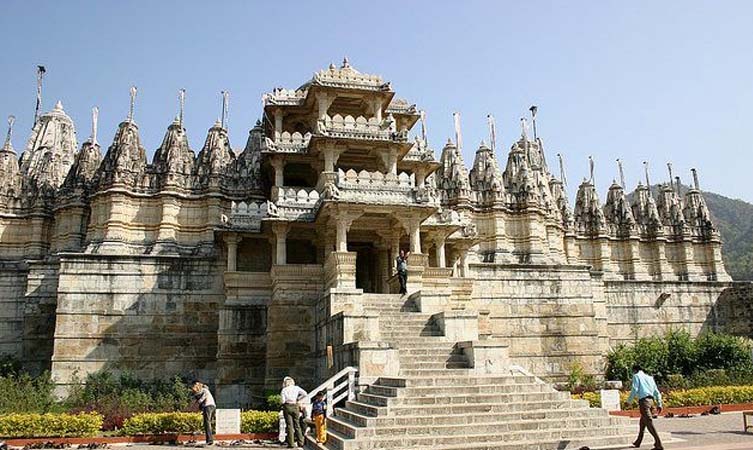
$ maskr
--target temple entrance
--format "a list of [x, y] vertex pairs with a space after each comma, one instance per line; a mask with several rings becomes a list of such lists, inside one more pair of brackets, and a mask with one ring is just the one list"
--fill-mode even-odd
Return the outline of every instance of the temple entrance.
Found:
[[367, 243], [357, 242], [357, 243], [348, 243], [349, 251], [356, 253], [356, 288], [362, 289], [366, 293], [380, 293], [380, 280], [378, 279], [377, 252], [372, 243]]

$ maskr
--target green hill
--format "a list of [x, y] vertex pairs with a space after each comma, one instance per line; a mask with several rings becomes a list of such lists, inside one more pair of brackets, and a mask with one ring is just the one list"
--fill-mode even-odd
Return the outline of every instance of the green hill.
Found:
[[[714, 221], [719, 229], [723, 243], [723, 257], [727, 271], [734, 280], [739, 281], [753, 280], [753, 204], [741, 200], [729, 198], [712, 192], [704, 191], [703, 194]], [[683, 196], [688, 187], [682, 185]], [[656, 186], [652, 186], [652, 192], [656, 194]]]

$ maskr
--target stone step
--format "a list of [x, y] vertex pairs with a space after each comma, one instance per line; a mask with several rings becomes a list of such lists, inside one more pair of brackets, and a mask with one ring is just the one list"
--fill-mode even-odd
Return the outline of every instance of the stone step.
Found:
[[[426, 415], [419, 412], [415, 415], [391, 416], [381, 416], [377, 417], [360, 414], [354, 411], [343, 408], [335, 408], [335, 415], [360, 427], [389, 426], [414, 426], [418, 427], [437, 424], [442, 425], [453, 425], [485, 423], [500, 421], [561, 419], [573, 416], [586, 417], [607, 417], [608, 413], [604, 410], [599, 408], [577, 408], [550, 409], [511, 411], [488, 413], [462, 414], [451, 414], [438, 416]], [[631, 423], [630, 419], [619, 417], [614, 417], [628, 424]]]
[[464, 367], [448, 369], [450, 368], [442, 368], [410, 369], [404, 369], [401, 367], [400, 372], [400, 376], [413, 377], [449, 376], [462, 377], [469, 376], [474, 374], [473, 369], [468, 369], [466, 364]]
[[417, 387], [401, 388], [373, 385], [369, 386], [365, 392], [370, 394], [381, 395], [387, 397], [416, 397], [439, 396], [469, 395], [478, 394], [506, 393], [521, 392], [554, 392], [554, 390], [550, 385], [537, 383], [518, 383], [514, 384], [494, 384], [470, 386], [436, 387]]
[[450, 370], [468, 368], [468, 363], [465, 358], [448, 360], [447, 358], [443, 358], [440, 360], [433, 361], [428, 359], [420, 358], [413, 358], [406, 361], [412, 361], [410, 362], [406, 362], [402, 359], [400, 359], [400, 366], [401, 370], [415, 370], [438, 369], [452, 369]]
[[406, 349], [445, 349], [450, 350], [455, 348], [457, 342], [452, 342], [443, 340], [442, 337], [436, 336], [438, 337], [431, 336], [433, 337], [416, 337], [406, 340], [396, 340], [394, 341], [386, 340], [386, 342], [390, 343], [393, 347], [401, 350]]
[[489, 393], [446, 396], [406, 396], [390, 397], [367, 393], [359, 393], [356, 397], [359, 402], [375, 406], [385, 406], [391, 408], [402, 406], [452, 405], [475, 404], [503, 403], [507, 404], [550, 401], [561, 401], [570, 400], [569, 393], [556, 391], [544, 392], [534, 392]]
[[[499, 404], [495, 403], [461, 404], [437, 405], [425, 405], [420, 408], [421, 413], [432, 416], [442, 416], [462, 414], [470, 415], [492, 413], [496, 414], [512, 412], [520, 412], [546, 409], [551, 410], [558, 410], [589, 409], [589, 403], [584, 400], [550, 400], [524, 403]], [[416, 412], [416, 406], [395, 406], [389, 407], [371, 405], [357, 401], [347, 401], [345, 409], [362, 415], [371, 417], [384, 416], [394, 417], [403, 416], [413, 416]]]
[[376, 385], [396, 387], [448, 386], [470, 386], [490, 384], [537, 383], [536, 377], [520, 375], [512, 376], [508, 375], [492, 376], [484, 375], [461, 377], [451, 374], [443, 376], [380, 377], [377, 381]]
[[[540, 446], [540, 442], [560, 442], [560, 445], [551, 448], [573, 448], [560, 446], [562, 441], [583, 440], [591, 440], [596, 430], [589, 428], [571, 430], [564, 428], [552, 428], [554, 429], [503, 432], [495, 433], [469, 433], [451, 436], [429, 435], [410, 435], [387, 437], [371, 437], [370, 439], [358, 440], [351, 439], [334, 430], [328, 432], [327, 448], [339, 450], [396, 449], [424, 447], [434, 449], [445, 446], [477, 444], [494, 444], [492, 448], [499, 449], [502, 443], [517, 442], [532, 446], [521, 448], [539, 449], [548, 448]], [[632, 436], [626, 427], [610, 427], [598, 428], [598, 434], [600, 438]], [[620, 443], [629, 445], [629, 441]], [[511, 449], [520, 447], [506, 447]]]
[[396, 426], [360, 427], [341, 417], [329, 417], [327, 427], [351, 439], [393, 437], [400, 436], [413, 437], [425, 435], [458, 436], [466, 434], [472, 431], [474, 433], [499, 434], [520, 431], [538, 431], [562, 428], [573, 429], [596, 428], [600, 429], [625, 426], [612, 421], [609, 416], [592, 416], [537, 420], [497, 421], [482, 423], [474, 423], [471, 429], [467, 424], [435, 424], [416, 427], [412, 425]]

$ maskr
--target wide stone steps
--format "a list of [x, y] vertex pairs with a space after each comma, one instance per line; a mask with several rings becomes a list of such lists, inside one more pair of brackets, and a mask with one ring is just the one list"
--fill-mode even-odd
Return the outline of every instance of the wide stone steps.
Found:
[[554, 389], [549, 385], [537, 383], [523, 383], [519, 384], [497, 384], [481, 385], [460, 387], [456, 386], [448, 387], [421, 387], [399, 388], [386, 386], [374, 385], [369, 386], [366, 390], [367, 393], [389, 397], [417, 397], [440, 396], [470, 395], [477, 394], [512, 393], [535, 392], [554, 392]]
[[[473, 414], [517, 412], [546, 409], [553, 410], [561, 410], [586, 409], [590, 407], [587, 401], [579, 400], [548, 400], [523, 403], [512, 403], [508, 404], [490, 403], [431, 405], [423, 405], [419, 408], [421, 413], [434, 416], [464, 414]], [[376, 406], [357, 401], [348, 401], [345, 408], [358, 414], [375, 417], [380, 416], [412, 416], [417, 412], [417, 406]]]
[[535, 420], [556, 419], [561, 420], [572, 416], [587, 417], [607, 417], [608, 413], [604, 410], [596, 408], [575, 408], [527, 410], [468, 414], [449, 414], [434, 416], [422, 414], [422, 410], [417, 412], [413, 415], [389, 416], [372, 416], [360, 414], [354, 411], [342, 408], [336, 408], [335, 412], [337, 416], [350, 423], [360, 427], [397, 426], [412, 426], [421, 427], [431, 425], [466, 425], [502, 421]]
[[414, 436], [431, 435], [454, 436], [466, 434], [471, 430], [475, 433], [482, 433], [492, 435], [501, 435], [512, 432], [545, 430], [566, 428], [579, 429], [593, 427], [605, 427], [621, 424], [609, 416], [594, 416], [592, 417], [570, 417], [554, 419], [534, 420], [509, 420], [503, 421], [499, 420], [485, 423], [475, 423], [470, 427], [466, 424], [440, 424], [422, 425], [417, 431], [415, 425], [367, 427], [360, 427], [339, 417], [333, 417], [328, 423], [328, 427], [350, 439], [369, 438], [387, 438], [410, 435]]
[[535, 377], [521, 376], [508, 376], [504, 375], [496, 376], [459, 376], [455, 375], [456, 370], [448, 371], [434, 375], [401, 377], [380, 377], [376, 384], [384, 386], [399, 387], [445, 386], [471, 386], [492, 384], [536, 383]]
[[[399, 436], [383, 437], [374, 436], [367, 439], [353, 439], [334, 430], [328, 431], [329, 435], [327, 444], [328, 448], [339, 450], [398, 449], [427, 447], [435, 449], [443, 446], [462, 445], [465, 449], [470, 444], [495, 444], [493, 448], [497, 449], [505, 443], [516, 442], [528, 446], [506, 448], [542, 449], [540, 442], [559, 442], [553, 449], [568, 448], [560, 446], [562, 441], [585, 440], [591, 441], [593, 436], [593, 427], [579, 429], [559, 428], [488, 433], [477, 433], [466, 428], [465, 433], [454, 435], [416, 434], [407, 434]], [[599, 428], [599, 438], [630, 436], [632, 429], [617, 426], [613, 427]], [[611, 441], [604, 438], [605, 443]]]
[[400, 359], [400, 364], [401, 370], [415, 370], [438, 369], [456, 369], [467, 368], [468, 366], [467, 360], [463, 357], [454, 358], [456, 357], [447, 357], [435, 360], [429, 360], [428, 358], [420, 357], [421, 358], [405, 359], [407, 360]]
[[470, 404], [501, 403], [515, 403], [519, 402], [523, 403], [547, 401], [570, 400], [569, 393], [554, 391], [552, 392], [525, 392], [457, 395], [449, 396], [424, 396], [420, 397], [408, 396], [389, 397], [365, 393], [359, 393], [356, 397], [358, 401], [371, 405], [378, 406], [387, 406], [393, 408], [404, 406], [449, 405]]

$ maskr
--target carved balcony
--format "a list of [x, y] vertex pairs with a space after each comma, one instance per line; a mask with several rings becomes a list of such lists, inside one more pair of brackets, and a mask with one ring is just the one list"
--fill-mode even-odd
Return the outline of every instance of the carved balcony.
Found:
[[322, 199], [319, 192], [314, 188], [286, 187], [274, 187], [272, 190], [272, 198], [277, 208], [278, 216], [290, 220], [312, 220], [321, 203]]
[[302, 134], [298, 132], [291, 133], [287, 132], [283, 132], [278, 136], [276, 140], [265, 138], [262, 148], [262, 153], [289, 154], [303, 154], [307, 153], [311, 137], [311, 133]]
[[302, 105], [305, 101], [308, 90], [303, 89], [296, 90], [279, 88], [270, 93], [264, 94], [263, 99], [264, 106], [293, 106]]
[[408, 135], [407, 131], [396, 131], [394, 122], [387, 119], [380, 121], [373, 117], [369, 118], [362, 116], [354, 117], [350, 115], [342, 116], [337, 114], [333, 116], [327, 116], [317, 122], [317, 134], [325, 137], [377, 141], [388, 141], [404, 143], [408, 141]]
[[[231, 202], [231, 208], [230, 215], [221, 217], [223, 226], [232, 229], [259, 232], [262, 219], [269, 217], [274, 215], [274, 206], [270, 207], [270, 202]], [[273, 214], [269, 213], [271, 208]]]
[[369, 172], [364, 170], [357, 172], [351, 169], [346, 172], [339, 168], [335, 182], [338, 190], [338, 200], [362, 203], [393, 204], [404, 204], [409, 205], [418, 204], [416, 196], [416, 189], [414, 176], [403, 172], [398, 175], [392, 174], [383, 174], [379, 172]]

